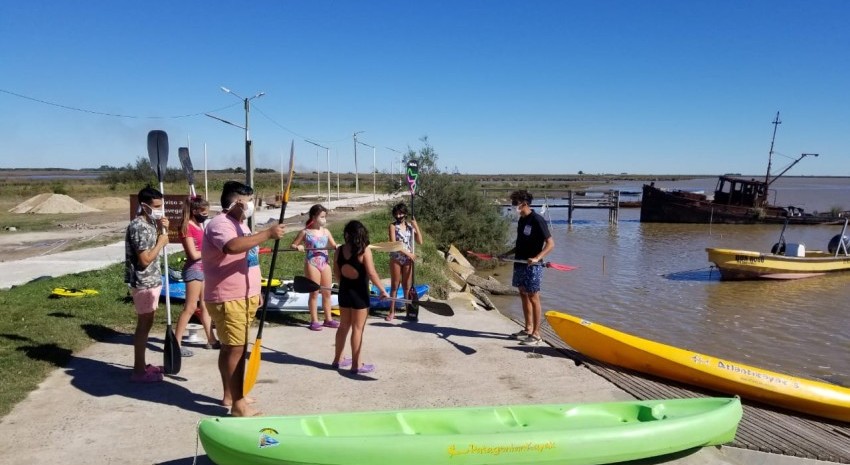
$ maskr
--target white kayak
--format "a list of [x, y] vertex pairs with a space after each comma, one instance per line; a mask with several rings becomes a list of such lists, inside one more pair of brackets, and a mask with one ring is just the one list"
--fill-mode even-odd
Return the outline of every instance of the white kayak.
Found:
[[[301, 293], [295, 292], [292, 288], [292, 280], [284, 280], [282, 285], [269, 294], [268, 311], [289, 312], [305, 312], [309, 310], [308, 304], [309, 302], [309, 293]], [[338, 308], [338, 294], [332, 294], [331, 299], [331, 304], [332, 308]], [[317, 306], [320, 311], [322, 308], [323, 297], [320, 293], [317, 299]]]

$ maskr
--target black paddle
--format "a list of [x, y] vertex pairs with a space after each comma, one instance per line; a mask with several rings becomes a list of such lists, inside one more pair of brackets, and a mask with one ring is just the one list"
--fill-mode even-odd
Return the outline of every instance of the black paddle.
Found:
[[189, 153], [189, 149], [186, 147], [180, 147], [178, 150], [178, 156], [185, 176], [189, 185], [189, 195], [194, 198], [196, 195], [194, 184], [194, 172], [193, 167]]
[[[257, 380], [261, 361], [261, 357], [262, 335], [269, 301], [271, 286], [265, 286], [263, 303], [258, 330], [255, 342], [251, 350], [245, 373], [245, 377], [243, 385], [243, 395], [247, 395], [253, 387]], [[286, 188], [283, 195], [279, 220], [279, 224], [283, 224], [285, 212], [289, 200], [293, 177], [294, 169], [294, 141], [292, 141], [291, 146], [289, 165], [289, 174]], [[273, 251], [267, 283], [273, 283], [273, 279], [279, 247], [280, 239], [276, 239], [274, 243]]]
[[[166, 374], [176, 374], [180, 372], [182, 361], [180, 347], [172, 329], [169, 282], [167, 249], [163, 247], [162, 251], [166, 271], [164, 277], [167, 324], [163, 351], [164, 357], [163, 367]], [[152, 168], [156, 172], [159, 183], [160, 192], [164, 194], [164, 178], [166, 173], [169, 147], [167, 133], [161, 130], [151, 130], [148, 135], [148, 152]], [[162, 234], [168, 234], [168, 230], [164, 230]], [[163, 197], [163, 213], [165, 200]]]
[[[293, 279], [293, 291], [300, 293], [307, 293], [323, 290], [339, 291], [338, 290], [322, 286], [306, 277], [301, 276], [295, 276]], [[443, 316], [453, 316], [454, 312], [451, 306], [447, 303], [428, 300], [430, 301], [421, 302], [421, 307], [435, 314]], [[382, 300], [387, 300], [409, 304], [413, 304], [412, 299], [388, 298]], [[420, 305], [417, 295], [417, 305]]]
[[[418, 294], [415, 289], [415, 263], [411, 260], [411, 285], [407, 292], [407, 296], [410, 301], [406, 306], [406, 316], [409, 321], [418, 321], [419, 305], [419, 299]], [[419, 164], [417, 159], [410, 159], [407, 165], [407, 180], [411, 196], [411, 220], [415, 220], [414, 211], [414, 201], [415, 193], [418, 181], [419, 171]], [[411, 252], [415, 254], [415, 242], [416, 244], [415, 230], [411, 224]]]

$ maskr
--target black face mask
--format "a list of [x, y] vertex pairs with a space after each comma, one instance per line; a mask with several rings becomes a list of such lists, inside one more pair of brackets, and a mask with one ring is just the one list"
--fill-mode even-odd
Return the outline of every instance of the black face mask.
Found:
[[406, 215], [400, 215], [395, 218], [395, 222], [396, 224], [400, 224], [405, 221]]
[[201, 224], [203, 223], [209, 218], [208, 215], [204, 215], [196, 214], [198, 215], [194, 215], [194, 218], [197, 223]]

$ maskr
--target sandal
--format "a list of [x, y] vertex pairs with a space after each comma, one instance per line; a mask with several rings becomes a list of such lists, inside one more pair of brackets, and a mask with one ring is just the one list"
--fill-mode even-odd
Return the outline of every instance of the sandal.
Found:
[[163, 366], [156, 366], [150, 364], [146, 365], [145, 370], [147, 372], [160, 373], [161, 375], [165, 371]]
[[309, 326], [309, 329], [313, 331], [320, 331], [324, 328], [322, 328], [322, 324], [317, 321], [316, 322], [312, 322]]
[[325, 320], [323, 324], [324, 327], [333, 328], [338, 328], [340, 324], [339, 323], [338, 321], [332, 320]]
[[374, 371], [375, 371], [376, 367], [374, 364], [362, 364], [359, 368], [355, 369], [353, 368], [350, 370], [351, 374], [363, 374], [370, 373]]
[[530, 334], [530, 333], [523, 329], [522, 330], [512, 334], [511, 333], [509, 337], [512, 339], [524, 339], [531, 335]]
[[331, 367], [335, 369], [344, 368], [350, 367], [352, 363], [352, 359], [348, 357], [344, 357], [341, 362], [337, 363], [331, 363]]
[[151, 383], [160, 382], [164, 379], [162, 373], [150, 371], [145, 371], [144, 373], [140, 374], [134, 372], [130, 378], [130, 382], [135, 383]]

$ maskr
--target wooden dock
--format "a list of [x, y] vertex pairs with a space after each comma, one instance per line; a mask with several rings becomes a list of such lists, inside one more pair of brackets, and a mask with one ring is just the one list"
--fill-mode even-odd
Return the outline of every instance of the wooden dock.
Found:
[[[555, 198], [536, 198], [531, 207], [536, 209], [563, 208], [567, 208], [567, 220], [568, 224], [573, 224], [574, 210], [581, 209], [601, 209], [608, 210], [608, 220], [610, 224], [615, 224], [618, 222], [620, 205], [620, 192], [616, 190], [600, 191], [579, 191], [569, 190], [565, 192], [560, 192], [563, 196]], [[510, 204], [500, 203], [501, 207], [510, 207]]]
[[[744, 415], [739, 425], [737, 435], [731, 446], [741, 448], [783, 455], [841, 463], [850, 463], [850, 425], [832, 420], [809, 417], [742, 399]], [[545, 341], [552, 347], [537, 349], [538, 353], [549, 349], [556, 355], [561, 355], [571, 359], [577, 364], [583, 364], [590, 370], [606, 379], [636, 398], [641, 400], [665, 398], [685, 398], [729, 395], [696, 388], [634, 372], [592, 360], [573, 350], [558, 337], [547, 323], [541, 329]], [[523, 315], [507, 315], [520, 324]]]

